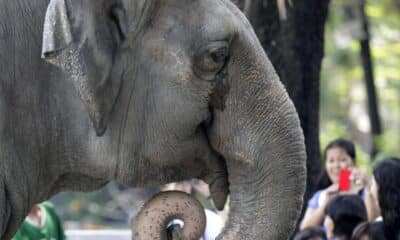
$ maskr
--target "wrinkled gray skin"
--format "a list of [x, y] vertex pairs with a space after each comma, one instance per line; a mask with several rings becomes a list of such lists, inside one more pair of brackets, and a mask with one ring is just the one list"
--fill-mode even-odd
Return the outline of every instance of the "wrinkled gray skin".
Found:
[[0, 239], [9, 239], [34, 203], [40, 202], [61, 191], [88, 191], [97, 189], [113, 179], [130, 186], [140, 187], [197, 177], [211, 184], [212, 196], [217, 207], [222, 208], [227, 192], [227, 176], [228, 172], [231, 210], [228, 223], [220, 239], [287, 239], [292, 230], [301, 206], [305, 182], [305, 154], [302, 133], [296, 112], [276, 74], [248, 22], [235, 6], [226, 0], [0, 0], [0, 227]]
[[[143, 206], [138, 213], [135, 218], [132, 225], [132, 240], [181, 240], [191, 239], [195, 240], [200, 239], [204, 232], [206, 225], [206, 217], [204, 209], [200, 202], [186, 193], [178, 191], [169, 191], [165, 192], [161, 192], [154, 196], [148, 201]], [[171, 226], [167, 226], [173, 219], [181, 219], [184, 223], [183, 228]]]

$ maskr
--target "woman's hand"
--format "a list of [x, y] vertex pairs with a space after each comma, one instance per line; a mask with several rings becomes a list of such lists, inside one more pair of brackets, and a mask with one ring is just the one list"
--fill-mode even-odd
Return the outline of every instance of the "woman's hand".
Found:
[[335, 196], [339, 194], [339, 188], [338, 184], [333, 184], [327, 188], [322, 192], [318, 202], [319, 206], [319, 208], [325, 209], [330, 199], [331, 199]]
[[311, 227], [315, 227], [320, 226], [324, 219], [325, 215], [325, 210], [328, 203], [330, 199], [338, 194], [339, 192], [338, 184], [333, 184], [327, 188], [321, 192], [321, 193], [318, 197], [318, 207], [316, 208], [307, 208], [305, 215], [300, 225], [300, 229], [304, 230], [303, 229]]
[[370, 186], [370, 180], [367, 173], [363, 170], [362, 169], [354, 168], [353, 170], [352, 168], [352, 173], [350, 177], [350, 181], [352, 182], [351, 193], [357, 194], [361, 189], [369, 190]]

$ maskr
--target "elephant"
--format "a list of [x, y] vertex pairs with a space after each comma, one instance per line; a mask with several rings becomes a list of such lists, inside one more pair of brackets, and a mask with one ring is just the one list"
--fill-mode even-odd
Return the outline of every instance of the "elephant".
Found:
[[[132, 225], [132, 240], [153, 240], [157, 239], [161, 240], [200, 239], [204, 232], [206, 227], [206, 216], [201, 203], [187, 193], [179, 191], [168, 191], [158, 193], [145, 203], [137, 215]], [[168, 224], [175, 219], [179, 219], [183, 221], [184, 225], [181, 230], [180, 227], [168, 229]]]
[[10, 239], [32, 206], [61, 191], [91, 191], [100, 188], [112, 180], [131, 187], [153, 186], [194, 178], [202, 179], [210, 185], [211, 196], [217, 208], [222, 209], [229, 194], [230, 212], [228, 222], [218, 239], [287, 239], [292, 233], [302, 205], [306, 177], [304, 138], [296, 110], [248, 21], [236, 6], [227, 0], [14, 0], [0, 0], [0, 234], [0, 239]]

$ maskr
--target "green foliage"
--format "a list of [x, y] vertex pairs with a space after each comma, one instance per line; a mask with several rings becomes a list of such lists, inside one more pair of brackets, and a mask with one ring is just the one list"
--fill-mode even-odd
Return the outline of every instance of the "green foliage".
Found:
[[400, 155], [400, 62], [400, 7], [398, 1], [392, 0], [367, 0], [366, 13], [369, 19], [371, 38], [370, 44], [373, 58], [375, 82], [378, 97], [380, 114], [383, 127], [383, 134], [374, 138], [380, 152], [375, 159], [369, 159], [368, 153], [370, 149], [369, 125], [367, 107], [367, 98], [360, 59], [359, 44], [359, 38], [362, 36], [357, 18], [355, 1], [336, 0], [331, 2], [329, 17], [326, 24], [325, 45], [325, 57], [323, 61], [321, 76], [321, 94], [320, 123], [321, 129], [320, 134], [321, 146], [325, 146], [329, 141], [340, 136], [356, 141], [358, 160], [359, 164], [366, 168], [370, 167], [372, 161], [388, 155]]

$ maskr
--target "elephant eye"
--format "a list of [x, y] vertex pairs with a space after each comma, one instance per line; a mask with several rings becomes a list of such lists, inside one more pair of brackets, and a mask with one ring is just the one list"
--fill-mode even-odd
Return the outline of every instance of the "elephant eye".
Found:
[[225, 47], [221, 47], [223, 48], [219, 48], [211, 52], [210, 51], [210, 56], [215, 63], [224, 63], [227, 56], [227, 48]]
[[200, 77], [206, 80], [210, 81], [214, 79], [216, 74], [223, 68], [228, 57], [229, 53], [228, 44], [225, 42], [216, 42], [211, 45], [204, 48], [200, 52], [195, 58], [195, 73]]

